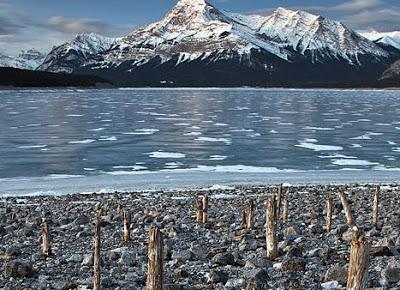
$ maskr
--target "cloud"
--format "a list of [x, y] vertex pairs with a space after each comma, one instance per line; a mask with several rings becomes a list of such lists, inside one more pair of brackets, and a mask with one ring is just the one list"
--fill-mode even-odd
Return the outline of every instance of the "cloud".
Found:
[[24, 25], [16, 23], [12, 20], [7, 17], [0, 15], [0, 35], [10, 35], [14, 34], [20, 29], [24, 27]]
[[383, 4], [383, 0], [351, 0], [353, 1], [348, 1], [344, 3], [331, 7], [330, 8], [330, 9], [342, 11], [356, 11], [360, 10], [367, 9], [379, 6]]
[[93, 32], [106, 34], [115, 29], [113, 26], [98, 20], [94, 19], [71, 19], [65, 18], [61, 16], [55, 16], [50, 18], [45, 22], [42, 25], [47, 28], [53, 30], [65, 33], [77, 34], [83, 32]]
[[346, 23], [357, 29], [376, 29], [378, 26], [380, 31], [387, 31], [400, 30], [400, 8], [394, 8], [390, 9], [386, 8], [379, 9], [367, 10], [351, 15], [345, 16], [342, 20]]

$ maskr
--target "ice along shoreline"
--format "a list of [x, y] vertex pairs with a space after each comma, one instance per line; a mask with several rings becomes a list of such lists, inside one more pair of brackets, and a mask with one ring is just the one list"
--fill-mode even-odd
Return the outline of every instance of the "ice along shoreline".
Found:
[[193, 190], [218, 186], [238, 186], [245, 185], [249, 186], [268, 185], [275, 185], [281, 183], [286, 183], [292, 185], [318, 185], [341, 184], [398, 184], [400, 180], [400, 171], [394, 170], [379, 171], [369, 170], [340, 170], [318, 171], [286, 171], [264, 172], [220, 172], [186, 171], [174, 171], [145, 172], [137, 172], [133, 174], [109, 175], [81, 176], [65, 175], [56, 175], [45, 177], [13, 178], [6, 178], [0, 179], [0, 197], [38, 196], [99, 193], [151, 191], [163, 190], [167, 191], [182, 190]]

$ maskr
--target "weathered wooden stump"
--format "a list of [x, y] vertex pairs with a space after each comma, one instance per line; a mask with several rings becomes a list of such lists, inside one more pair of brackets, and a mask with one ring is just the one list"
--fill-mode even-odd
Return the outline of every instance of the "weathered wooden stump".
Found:
[[278, 189], [276, 197], [276, 208], [275, 206], [276, 214], [276, 222], [279, 222], [280, 218], [281, 210], [283, 189], [283, 185], [281, 183], [278, 187]]
[[371, 247], [369, 241], [365, 237], [363, 232], [356, 230], [355, 231], [351, 244], [350, 258], [348, 275], [347, 290], [364, 290], [368, 288], [368, 271], [370, 260], [370, 249]]
[[288, 202], [287, 198], [284, 198], [283, 203], [283, 221], [286, 222], [288, 221]]
[[201, 199], [196, 199], [196, 222], [201, 223], [203, 219], [203, 203]]
[[349, 226], [353, 226], [354, 224], [353, 217], [351, 211], [351, 209], [348, 203], [343, 190], [342, 189], [338, 189], [338, 194], [342, 204], [343, 208], [344, 211], [346, 216], [347, 222]]
[[329, 233], [331, 232], [332, 224], [332, 220], [333, 202], [333, 198], [332, 196], [328, 196], [327, 203], [327, 212], [326, 229], [327, 233]]
[[380, 190], [380, 186], [377, 186], [375, 191], [374, 194], [373, 208], [372, 217], [372, 223], [375, 228], [378, 228], [379, 216], [379, 206]]
[[248, 202], [248, 206], [247, 223], [247, 227], [248, 229], [252, 229], [253, 227], [253, 215], [254, 207], [254, 203], [252, 199], [251, 198]]
[[207, 217], [208, 209], [208, 205], [209, 199], [208, 194], [205, 194], [203, 197], [203, 224], [206, 224], [208, 220], [208, 215]]
[[43, 254], [47, 256], [51, 256], [52, 254], [51, 245], [51, 241], [49, 232], [49, 228], [47, 223], [43, 223], [42, 227], [41, 236], [42, 246], [42, 250]]
[[267, 258], [270, 260], [274, 260], [277, 258], [278, 254], [277, 240], [276, 231], [276, 215], [275, 202], [273, 198], [269, 198], [267, 203], [266, 216], [266, 236], [267, 254]]
[[100, 249], [101, 245], [100, 232], [100, 221], [98, 217], [96, 220], [95, 226], [94, 241], [94, 283], [93, 290], [100, 290], [101, 286], [101, 268]]
[[130, 229], [131, 221], [131, 217], [130, 213], [124, 210], [123, 213], [124, 235], [124, 241], [127, 242], [131, 240]]
[[163, 237], [160, 229], [156, 228], [152, 228], [150, 231], [149, 243], [148, 248], [148, 272], [147, 277], [146, 290], [163, 290]]
[[247, 226], [247, 221], [246, 212], [244, 209], [242, 212], [241, 218], [241, 222], [242, 226], [245, 226], [243, 227]]

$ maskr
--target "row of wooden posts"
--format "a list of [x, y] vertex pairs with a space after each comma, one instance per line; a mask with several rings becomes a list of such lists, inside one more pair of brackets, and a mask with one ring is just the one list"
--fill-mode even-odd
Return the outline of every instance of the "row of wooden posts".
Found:
[[[366, 238], [362, 230], [356, 226], [351, 210], [346, 198], [343, 190], [339, 189], [338, 195], [344, 210], [348, 224], [353, 232], [353, 238], [351, 244], [347, 289], [350, 290], [363, 290], [367, 289], [369, 263], [370, 259], [370, 243]], [[283, 196], [283, 187], [280, 185], [275, 195], [267, 199], [266, 208], [266, 246], [267, 258], [274, 261], [278, 256], [278, 248], [277, 229], [281, 217], [285, 223], [288, 219], [288, 198]], [[148, 270], [146, 288], [148, 290], [162, 290], [163, 286], [163, 235], [159, 228], [154, 227], [150, 229], [148, 248]], [[100, 231], [100, 219], [98, 215], [95, 223], [94, 246], [94, 290], [98, 290], [101, 288], [100, 251], [101, 246]], [[196, 199], [196, 222], [206, 224], [207, 222], [207, 217], [209, 201], [208, 195], [204, 195], [201, 199]], [[43, 223], [41, 238], [42, 244], [42, 252], [48, 256], [52, 255], [48, 223]], [[248, 202], [248, 212], [242, 211], [242, 224], [249, 229], [253, 229], [254, 204], [252, 198]], [[124, 237], [124, 241], [130, 241], [130, 233], [131, 215], [119, 206], [117, 211], [123, 215]], [[372, 223], [376, 228], [378, 225], [378, 214], [380, 190], [379, 185], [374, 192], [374, 197], [372, 215]], [[330, 233], [332, 226], [333, 196], [328, 196], [327, 203], [326, 231]], [[283, 215], [281, 216], [281, 207], [283, 207]]]

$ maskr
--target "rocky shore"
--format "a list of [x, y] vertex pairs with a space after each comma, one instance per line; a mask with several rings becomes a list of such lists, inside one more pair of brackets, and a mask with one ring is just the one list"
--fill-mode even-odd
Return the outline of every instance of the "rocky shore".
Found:
[[[151, 192], [75, 195], [48, 197], [0, 198], [0, 289], [8, 290], [27, 289], [93, 289], [93, 229], [96, 215], [101, 211], [101, 277], [102, 289], [145, 289], [147, 270], [147, 248], [149, 229], [154, 226], [161, 228], [164, 236], [164, 290], [181, 289], [344, 289], [346, 285], [351, 236], [339, 199], [336, 194], [336, 186], [301, 186], [289, 188], [285, 187], [283, 192], [288, 201], [288, 220], [279, 222], [277, 235], [279, 240], [279, 257], [273, 261], [266, 259], [265, 216], [265, 201], [277, 191], [277, 187], [250, 187], [168, 192]], [[400, 289], [400, 185], [382, 185], [379, 212], [379, 227], [375, 228], [371, 222], [374, 185], [348, 185], [343, 186], [357, 225], [363, 228], [368, 239], [372, 245], [368, 287], [372, 289]], [[205, 225], [196, 223], [196, 199], [205, 194], [209, 195], [208, 221]], [[41, 253], [40, 238], [43, 220], [49, 225], [53, 256], [48, 257]], [[254, 202], [254, 229], [247, 229], [242, 223], [242, 211], [246, 210], [249, 198]], [[120, 210], [121, 206], [131, 213], [131, 241], [123, 242], [123, 217]], [[325, 231], [326, 215], [326, 202], [329, 193], [334, 196], [332, 229], [329, 234]]]

